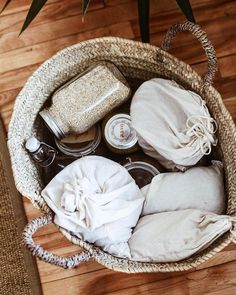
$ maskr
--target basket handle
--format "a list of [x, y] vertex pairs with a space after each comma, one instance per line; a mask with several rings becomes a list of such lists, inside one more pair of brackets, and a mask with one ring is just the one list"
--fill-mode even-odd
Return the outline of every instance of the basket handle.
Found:
[[24, 230], [22, 235], [25, 246], [31, 251], [33, 255], [46, 262], [62, 267], [66, 269], [68, 268], [72, 268], [78, 266], [81, 262], [85, 262], [89, 261], [92, 257], [92, 256], [88, 251], [84, 251], [78, 254], [66, 257], [59, 256], [55, 254], [49, 252], [45, 250], [39, 245], [34, 242], [32, 237], [35, 232], [40, 228], [48, 224], [52, 223], [53, 218], [53, 214], [48, 214], [34, 219], [30, 222], [27, 225]]
[[160, 48], [163, 50], [167, 51], [170, 49], [172, 40], [176, 35], [179, 32], [188, 31], [192, 33], [200, 42], [206, 54], [207, 58], [207, 71], [203, 78], [204, 84], [212, 84], [214, 78], [217, 71], [217, 62], [216, 53], [214, 48], [212, 44], [209, 40], [205, 31], [202, 30], [200, 26], [188, 21], [186, 21], [182, 23], [178, 23], [170, 27], [165, 36]]

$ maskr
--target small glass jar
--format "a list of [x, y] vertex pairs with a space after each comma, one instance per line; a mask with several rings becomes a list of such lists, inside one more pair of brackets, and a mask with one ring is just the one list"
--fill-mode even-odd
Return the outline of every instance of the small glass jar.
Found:
[[131, 158], [128, 158], [129, 161], [125, 164], [124, 165], [124, 166], [135, 181], [137, 185], [141, 188], [150, 183], [151, 183], [153, 177], [154, 177], [161, 172], [155, 167], [155, 166], [143, 161], [132, 161]]
[[88, 155], [96, 152], [96, 150], [98, 147], [101, 141], [101, 130], [99, 124], [96, 124], [89, 129], [85, 132], [81, 134], [71, 134], [60, 140], [55, 137], [55, 143], [60, 152], [66, 155], [68, 155], [76, 158]]
[[119, 154], [126, 154], [131, 153], [139, 149], [138, 143], [138, 139], [136, 131], [132, 128], [131, 123], [131, 119], [129, 115], [125, 113], [117, 113], [109, 116], [103, 121], [102, 125], [103, 133], [103, 137], [109, 149], [113, 152]]
[[131, 90], [125, 78], [115, 65], [110, 62], [104, 61], [100, 61], [81, 74], [78, 75], [59, 88], [52, 96], [52, 105], [48, 109], [44, 109], [39, 113], [48, 127], [57, 138], [60, 139], [71, 133], [83, 133], [101, 119], [113, 109], [120, 105], [128, 99], [131, 93]]

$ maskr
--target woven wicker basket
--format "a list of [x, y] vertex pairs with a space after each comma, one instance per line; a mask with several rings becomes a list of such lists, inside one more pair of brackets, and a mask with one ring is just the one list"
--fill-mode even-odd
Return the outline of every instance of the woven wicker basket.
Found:
[[[29, 79], [17, 98], [9, 128], [9, 138], [8, 143], [16, 185], [21, 194], [28, 197], [36, 207], [47, 213], [44, 216], [33, 220], [26, 228], [23, 234], [23, 239], [27, 247], [37, 256], [45, 261], [67, 268], [77, 266], [80, 262], [92, 259], [111, 269], [128, 273], [143, 272], [163, 272], [187, 270], [197, 266], [210, 258], [229, 244], [233, 239], [233, 235], [229, 232], [225, 234], [205, 250], [185, 260], [174, 263], [150, 263], [136, 262], [125, 259], [121, 259], [108, 254], [92, 244], [86, 243], [72, 235], [66, 230], [59, 228], [62, 233], [73, 243], [83, 247], [83, 252], [69, 257], [60, 257], [46, 251], [40, 246], [34, 243], [32, 235], [38, 228], [52, 222], [53, 218], [49, 209], [40, 194], [42, 187], [37, 169], [24, 148], [24, 143], [30, 136], [35, 135], [42, 138], [43, 126], [37, 115], [47, 99], [56, 88], [86, 68], [95, 61], [104, 60], [110, 60], [118, 66], [127, 78], [131, 85], [139, 85], [142, 81], [157, 77], [173, 79], [183, 86], [196, 92], [204, 98], [211, 113], [219, 125], [217, 136], [219, 140], [217, 151], [224, 165], [226, 178], [227, 214], [233, 216], [236, 211], [236, 131], [234, 123], [223, 103], [220, 95], [211, 85], [217, 66], [215, 52], [205, 33], [199, 26], [186, 22], [172, 27], [168, 32], [161, 48], [138, 42], [112, 37], [102, 38], [86, 41], [62, 50], [44, 63], [39, 68]], [[171, 41], [178, 31], [187, 31], [192, 32], [202, 44], [208, 59], [208, 69], [206, 75], [202, 78], [187, 64], [179, 60], [166, 52], [170, 46]]]

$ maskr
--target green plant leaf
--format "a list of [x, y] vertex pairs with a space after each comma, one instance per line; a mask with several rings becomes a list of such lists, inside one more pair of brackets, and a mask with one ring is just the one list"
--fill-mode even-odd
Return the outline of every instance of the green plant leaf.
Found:
[[12, 0], [7, 0], [4, 5], [0, 11], [0, 13], [2, 13], [11, 1]]
[[37, 15], [42, 8], [45, 4], [48, 1], [46, 0], [33, 0], [27, 15], [21, 30], [20, 33], [21, 34], [29, 25]]
[[150, 39], [149, 32], [149, 12], [150, 8], [149, 7], [150, 1], [148, 0], [138, 0], [138, 5], [139, 23], [140, 31], [142, 42], [149, 43]]
[[90, 3], [90, 0], [82, 0], [82, 13], [84, 17], [86, 13]]
[[189, 0], [176, 0], [177, 3], [183, 13], [188, 20], [195, 23], [196, 22], [194, 16], [191, 5]]

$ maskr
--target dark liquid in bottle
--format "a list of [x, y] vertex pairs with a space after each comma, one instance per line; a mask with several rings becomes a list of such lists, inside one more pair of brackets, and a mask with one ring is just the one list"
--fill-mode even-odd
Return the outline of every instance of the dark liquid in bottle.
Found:
[[43, 183], [46, 186], [54, 177], [55, 176], [67, 166], [77, 159], [73, 158], [74, 157], [66, 157], [59, 155], [58, 154], [55, 158], [55, 159], [51, 165], [46, 167], [39, 167], [41, 168], [41, 172]]

